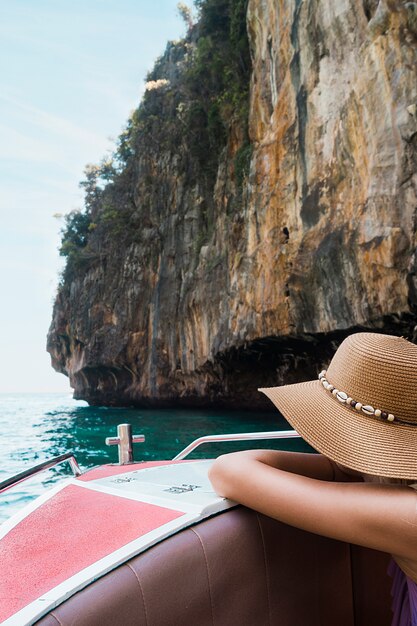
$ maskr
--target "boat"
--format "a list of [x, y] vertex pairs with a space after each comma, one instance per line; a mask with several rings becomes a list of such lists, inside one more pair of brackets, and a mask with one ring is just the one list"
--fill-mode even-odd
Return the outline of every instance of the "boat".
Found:
[[300, 436], [294, 430], [199, 437], [171, 460], [134, 462], [133, 444], [145, 441], [142, 435], [133, 436], [130, 424], [119, 424], [117, 437], [108, 437], [106, 444], [119, 446], [119, 464], [105, 464], [82, 473], [74, 456], [68, 453], [40, 464], [0, 483], [0, 491], [10, 489], [33, 475], [64, 462], [70, 462], [73, 473], [0, 525], [0, 623], [6, 626], [260, 626], [387, 626], [391, 623], [390, 580], [386, 573], [389, 557], [384, 553], [326, 538], [291, 527], [218, 496], [212, 489], [206, 473], [214, 459], [190, 460], [187, 455], [201, 445], [212, 442], [294, 438]]

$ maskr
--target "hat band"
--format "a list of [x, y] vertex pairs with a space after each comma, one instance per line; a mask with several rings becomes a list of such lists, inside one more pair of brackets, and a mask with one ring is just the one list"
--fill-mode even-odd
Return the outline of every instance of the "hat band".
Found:
[[319, 379], [323, 387], [334, 395], [337, 400], [343, 404], [345, 404], [355, 410], [369, 416], [374, 416], [390, 423], [399, 423], [413, 426], [417, 426], [417, 423], [406, 422], [395, 417], [394, 414], [379, 409], [375, 409], [373, 406], [356, 401], [345, 392], [338, 389], [327, 380], [326, 376], [327, 372], [326, 370], [322, 370], [319, 375]]

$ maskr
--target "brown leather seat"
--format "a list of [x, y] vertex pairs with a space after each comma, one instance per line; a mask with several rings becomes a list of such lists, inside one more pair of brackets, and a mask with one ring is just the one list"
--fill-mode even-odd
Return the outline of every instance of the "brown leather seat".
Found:
[[179, 533], [148, 550], [76, 594], [38, 622], [37, 626], [301, 626], [389, 626], [391, 622], [390, 599], [390, 580], [386, 574], [388, 555], [328, 539], [298, 530], [239, 506]]

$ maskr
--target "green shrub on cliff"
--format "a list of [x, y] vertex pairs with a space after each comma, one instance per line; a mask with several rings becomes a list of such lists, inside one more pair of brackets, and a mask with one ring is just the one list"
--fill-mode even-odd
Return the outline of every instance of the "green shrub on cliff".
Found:
[[[85, 207], [84, 211], [74, 210], [67, 214], [64, 218], [65, 223], [61, 233], [61, 246], [59, 251], [61, 256], [67, 257], [67, 266], [70, 266], [75, 259], [82, 256], [82, 251], [87, 247], [90, 234], [95, 226], [92, 216], [96, 213], [100, 205], [102, 191], [98, 185], [98, 180], [101, 174], [101, 167], [93, 165], [87, 165], [85, 169], [85, 179], [80, 183], [80, 187], [84, 189], [84, 201]], [[104, 177], [109, 178], [109, 164], [106, 162], [102, 169]]]
[[69, 256], [73, 250], [83, 248], [87, 245], [89, 232], [89, 228], [91, 223], [90, 216], [86, 213], [79, 211], [73, 211], [65, 216], [65, 227], [62, 234], [62, 244], [60, 250], [60, 254], [63, 256]]
[[72, 211], [64, 217], [65, 225], [61, 231], [62, 235], [61, 246], [59, 250], [60, 255], [66, 258], [66, 264], [61, 277], [62, 284], [71, 280], [81, 272], [87, 268], [91, 260], [91, 254], [88, 250], [88, 242], [91, 231], [95, 228], [95, 224], [91, 222], [91, 216], [86, 212], [76, 211]]

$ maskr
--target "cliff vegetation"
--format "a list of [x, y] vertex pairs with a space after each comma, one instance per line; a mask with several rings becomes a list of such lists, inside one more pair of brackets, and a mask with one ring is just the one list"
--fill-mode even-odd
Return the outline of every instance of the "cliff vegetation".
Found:
[[[73, 211], [65, 217], [60, 254], [67, 258], [61, 289], [69, 288], [72, 279], [79, 277], [107, 254], [111, 254], [115, 243], [125, 246], [140, 241], [142, 223], [132, 193], [137, 176], [136, 166], [149, 148], [169, 159], [180, 152], [187, 153], [187, 183], [201, 183], [207, 196], [213, 195], [219, 163], [232, 127], [239, 133], [239, 145], [235, 157], [236, 176], [239, 189], [248, 171], [251, 149], [248, 135], [249, 89], [251, 62], [246, 27], [247, 0], [196, 0], [195, 5], [198, 12], [198, 21], [195, 25], [187, 12], [188, 32], [186, 39], [170, 43], [147, 77], [144, 96], [139, 106], [132, 114], [119, 138], [113, 155], [97, 165], [88, 165], [85, 171], [85, 180], [80, 183], [85, 192], [85, 206], [83, 211]], [[142, 182], [148, 195], [153, 193], [159, 182], [153, 175], [148, 161], [148, 167], [141, 171]], [[201, 242], [206, 237], [201, 233]]]

